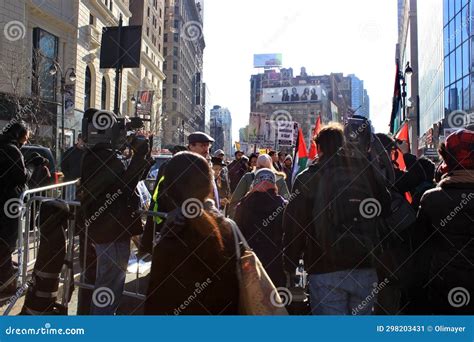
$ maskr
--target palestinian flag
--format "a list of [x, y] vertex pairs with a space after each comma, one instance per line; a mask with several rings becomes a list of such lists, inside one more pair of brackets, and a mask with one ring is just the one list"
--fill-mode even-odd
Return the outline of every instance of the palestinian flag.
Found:
[[293, 160], [292, 181], [294, 181], [297, 175], [306, 168], [308, 159], [308, 154], [304, 138], [303, 133], [301, 128], [299, 128], [298, 134], [297, 145], [296, 143], [295, 154]]

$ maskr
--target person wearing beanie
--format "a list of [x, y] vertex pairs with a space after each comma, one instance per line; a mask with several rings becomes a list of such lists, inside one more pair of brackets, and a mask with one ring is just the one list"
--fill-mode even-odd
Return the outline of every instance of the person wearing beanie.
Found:
[[445, 144], [440, 147], [439, 153], [443, 161], [442, 168], [446, 171], [436, 188], [427, 191], [421, 198], [417, 221], [418, 234], [413, 247], [422, 249], [420, 255], [427, 265], [427, 271], [420, 283], [426, 286], [428, 297], [426, 306], [432, 308], [424, 314], [457, 314], [461, 315], [474, 313], [474, 301], [468, 302], [463, 306], [452, 305], [452, 290], [456, 288], [462, 288], [469, 293], [474, 294], [474, 284], [471, 279], [474, 272], [474, 226], [473, 222], [474, 214], [474, 132], [466, 129], [460, 129], [447, 137]]
[[249, 244], [251, 248], [255, 251], [266, 271], [276, 287], [286, 286], [286, 279], [283, 271], [282, 258], [282, 236], [283, 232], [282, 227], [283, 212], [287, 202], [282, 196], [278, 195], [276, 181], [277, 176], [273, 170], [268, 168], [261, 168], [255, 172], [255, 176], [248, 193], [237, 205], [235, 215], [235, 220]]
[[271, 170], [274, 172], [276, 179], [276, 183], [278, 194], [287, 199], [288, 199], [290, 195], [288, 188], [285, 181], [286, 176], [285, 173], [278, 172], [273, 166], [272, 158], [267, 154], [263, 154], [258, 156], [256, 166], [254, 170], [245, 174], [241, 179], [232, 195], [230, 203], [229, 210], [230, 217], [234, 217], [233, 216], [235, 212], [235, 207], [240, 200], [246, 195], [250, 188], [255, 178], [256, 172], [260, 169], [266, 168]]

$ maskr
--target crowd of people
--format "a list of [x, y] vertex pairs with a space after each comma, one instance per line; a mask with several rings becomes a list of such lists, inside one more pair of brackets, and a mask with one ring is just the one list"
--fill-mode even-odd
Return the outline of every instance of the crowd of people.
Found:
[[[152, 261], [144, 309], [144, 314], [157, 315], [196, 314], [239, 314], [239, 280], [236, 273], [235, 243], [230, 219], [234, 220], [277, 288], [295, 287], [295, 273], [302, 260], [308, 276], [309, 310], [313, 315], [346, 314], [473, 314], [474, 300], [459, 304], [459, 289], [468, 296], [474, 293], [472, 275], [474, 271], [474, 130], [470, 127], [453, 132], [439, 148], [440, 163], [401, 151], [398, 141], [388, 134], [374, 134], [367, 119], [355, 117], [362, 125], [328, 123], [314, 138], [319, 155], [305, 170], [293, 177], [293, 157], [282, 151], [246, 154], [242, 151], [236, 151], [231, 162], [222, 150], [211, 152], [214, 139], [202, 131], [188, 135], [188, 147], [175, 147], [173, 157], [161, 165], [155, 183], [146, 223], [137, 212], [141, 205], [134, 188], [152, 166], [149, 145], [131, 142], [131, 157], [126, 165], [107, 144], [85, 148], [80, 144], [67, 153], [75, 160], [64, 164], [64, 169], [81, 170], [70, 177], [81, 179], [81, 216], [88, 224], [82, 224], [81, 243], [81, 257], [87, 248], [90, 252], [81, 263], [84, 281], [94, 285], [94, 289], [80, 289], [78, 314], [114, 314], [119, 306], [123, 290], [132, 237], [140, 235], [138, 246], [141, 255], [150, 254]], [[30, 165], [42, 165], [38, 160], [24, 162], [19, 149], [28, 138], [28, 131], [20, 124], [0, 135], [0, 178], [2, 187], [1, 206], [24, 190], [33, 170]], [[18, 238], [14, 221], [0, 212], [2, 250], [0, 254], [0, 291], [11, 291], [15, 270], [10, 256]], [[105, 308], [92, 300], [95, 290], [108, 288], [113, 294], [113, 302]], [[93, 220], [87, 220], [115, 194], [120, 194]]]

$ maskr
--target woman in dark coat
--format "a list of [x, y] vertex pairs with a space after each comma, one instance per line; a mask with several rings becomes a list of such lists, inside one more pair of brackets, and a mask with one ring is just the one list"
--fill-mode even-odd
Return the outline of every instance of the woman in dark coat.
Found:
[[212, 173], [208, 163], [203, 157], [191, 152], [181, 152], [171, 159], [166, 168], [163, 188], [168, 214], [166, 222], [161, 231], [161, 236], [154, 248], [150, 280], [145, 306], [145, 315], [237, 315], [238, 311], [239, 288], [236, 271], [235, 244], [230, 225], [214, 206], [212, 201], [208, 200], [212, 192]]
[[[428, 297], [426, 306], [431, 305], [431, 310], [425, 313], [442, 314], [474, 314], [474, 284], [473, 280], [474, 266], [474, 132], [466, 130], [459, 130], [447, 137], [445, 144], [439, 149], [439, 153], [443, 159], [443, 167], [447, 172], [442, 178], [437, 187], [426, 192], [422, 197], [418, 214], [418, 226], [420, 235], [415, 246], [422, 246], [421, 261], [425, 261], [428, 271], [422, 285], [427, 289]], [[423, 263], [418, 263], [421, 271], [424, 267]]]
[[250, 191], [238, 204], [236, 208], [235, 220], [249, 244], [259, 258], [271, 279], [277, 287], [282, 287], [287, 286], [282, 264], [282, 234], [283, 236], [282, 224], [283, 212], [287, 203], [285, 199], [277, 193], [276, 176], [272, 170], [263, 168], [257, 171]]

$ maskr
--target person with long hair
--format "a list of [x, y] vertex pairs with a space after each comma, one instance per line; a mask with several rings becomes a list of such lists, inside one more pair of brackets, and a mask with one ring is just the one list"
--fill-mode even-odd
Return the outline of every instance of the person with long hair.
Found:
[[229, 214], [232, 219], [235, 213], [235, 207], [240, 201], [249, 191], [253, 181], [254, 181], [256, 172], [260, 169], [266, 168], [272, 170], [276, 177], [276, 185], [278, 190], [278, 194], [284, 198], [288, 199], [290, 195], [285, 179], [286, 179], [286, 175], [284, 172], [280, 172], [275, 169], [272, 162], [272, 158], [267, 154], [263, 154], [258, 156], [256, 166], [253, 171], [246, 173], [241, 179], [232, 195], [230, 202], [229, 209]]
[[210, 166], [202, 156], [191, 152], [180, 152], [170, 160], [165, 171], [163, 187], [164, 205], [160, 210], [169, 214], [154, 248], [149, 286], [145, 303], [145, 315], [203, 315], [238, 314], [239, 287], [236, 272], [235, 245], [230, 224], [216, 208], [212, 200], [213, 178]]

